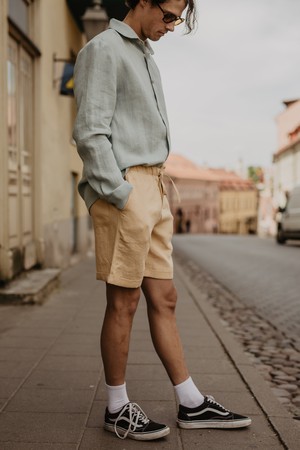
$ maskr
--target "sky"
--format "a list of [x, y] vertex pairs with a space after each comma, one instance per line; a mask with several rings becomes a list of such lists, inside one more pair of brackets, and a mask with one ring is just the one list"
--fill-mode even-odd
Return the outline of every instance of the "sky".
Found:
[[300, 0], [196, 0], [198, 8], [198, 29], [193, 35], [184, 35], [183, 25], [177, 27], [174, 33], [169, 33], [159, 41], [151, 44], [155, 52], [154, 57], [161, 72], [171, 129], [172, 151], [178, 153], [199, 164], [236, 170], [241, 164], [245, 168], [250, 165], [270, 167], [272, 163], [272, 154], [278, 149], [276, 116], [284, 110], [283, 100], [300, 98]]

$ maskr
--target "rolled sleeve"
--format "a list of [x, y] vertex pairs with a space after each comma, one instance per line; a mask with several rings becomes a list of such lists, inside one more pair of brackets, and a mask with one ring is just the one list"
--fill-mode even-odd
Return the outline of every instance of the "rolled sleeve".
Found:
[[79, 155], [83, 161], [85, 178], [92, 189], [102, 198], [114, 204], [121, 209], [125, 204], [132, 188], [130, 184], [123, 178], [121, 171], [117, 164], [112, 147], [111, 124], [115, 109], [117, 93], [117, 63], [109, 47], [99, 40], [94, 39], [79, 52], [75, 67], [75, 84], [74, 91], [78, 110], [74, 128], [73, 137], [76, 142]]

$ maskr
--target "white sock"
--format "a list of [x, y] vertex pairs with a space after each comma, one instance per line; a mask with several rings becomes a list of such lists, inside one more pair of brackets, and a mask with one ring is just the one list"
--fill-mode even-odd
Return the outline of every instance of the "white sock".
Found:
[[188, 379], [181, 383], [175, 386], [174, 387], [178, 400], [180, 404], [186, 407], [193, 408], [201, 405], [204, 401], [204, 397], [198, 389], [190, 376]]
[[129, 402], [129, 399], [127, 395], [126, 384], [125, 382], [123, 385], [115, 386], [110, 386], [106, 384], [107, 395], [108, 399], [108, 409], [111, 414], [115, 413], [121, 410], [121, 408], [126, 405], [125, 404]]

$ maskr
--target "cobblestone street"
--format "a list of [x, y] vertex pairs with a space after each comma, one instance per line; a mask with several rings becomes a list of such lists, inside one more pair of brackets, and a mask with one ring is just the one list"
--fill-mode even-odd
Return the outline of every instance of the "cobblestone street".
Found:
[[284, 246], [277, 245], [273, 239], [262, 239], [255, 236], [209, 235], [177, 235], [174, 239], [174, 248], [183, 255], [193, 261], [200, 267], [241, 300], [244, 305], [255, 310], [259, 315], [274, 326], [292, 340], [300, 348], [300, 294], [299, 290], [300, 268], [300, 245], [299, 241], [289, 243]]
[[[196, 258], [194, 249], [190, 259], [187, 255], [187, 251], [182, 251], [180, 244], [180, 252], [175, 244], [178, 252], [177, 256], [184, 267], [193, 283], [202, 290], [208, 301], [218, 312], [224, 325], [237, 337], [254, 363], [258, 367], [266, 381], [270, 384], [272, 390], [282, 404], [286, 406], [296, 419], [300, 420], [300, 359], [299, 342], [294, 333], [289, 334], [290, 327], [284, 332], [279, 329], [262, 313], [262, 309], [254, 307], [252, 302], [247, 302], [237, 295], [230, 292], [229, 288], [221, 285], [216, 278], [202, 269], [196, 259], [203, 261], [203, 256]], [[298, 327], [300, 314], [295, 313], [293, 330]], [[300, 305], [292, 303], [292, 311]], [[288, 295], [285, 308], [289, 308]], [[277, 316], [275, 310], [269, 317]], [[248, 279], [247, 271], [243, 279]], [[265, 298], [262, 294], [262, 304]], [[286, 316], [290, 315], [288, 309]], [[234, 264], [231, 260], [229, 264]]]

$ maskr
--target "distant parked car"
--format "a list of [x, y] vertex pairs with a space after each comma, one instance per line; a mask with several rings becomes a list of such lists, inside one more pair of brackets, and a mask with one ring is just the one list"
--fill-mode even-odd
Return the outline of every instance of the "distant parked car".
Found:
[[290, 195], [285, 208], [279, 208], [279, 215], [280, 217], [277, 224], [277, 232], [276, 239], [279, 244], [283, 244], [289, 239], [300, 240], [300, 185], [297, 185], [292, 191]]

